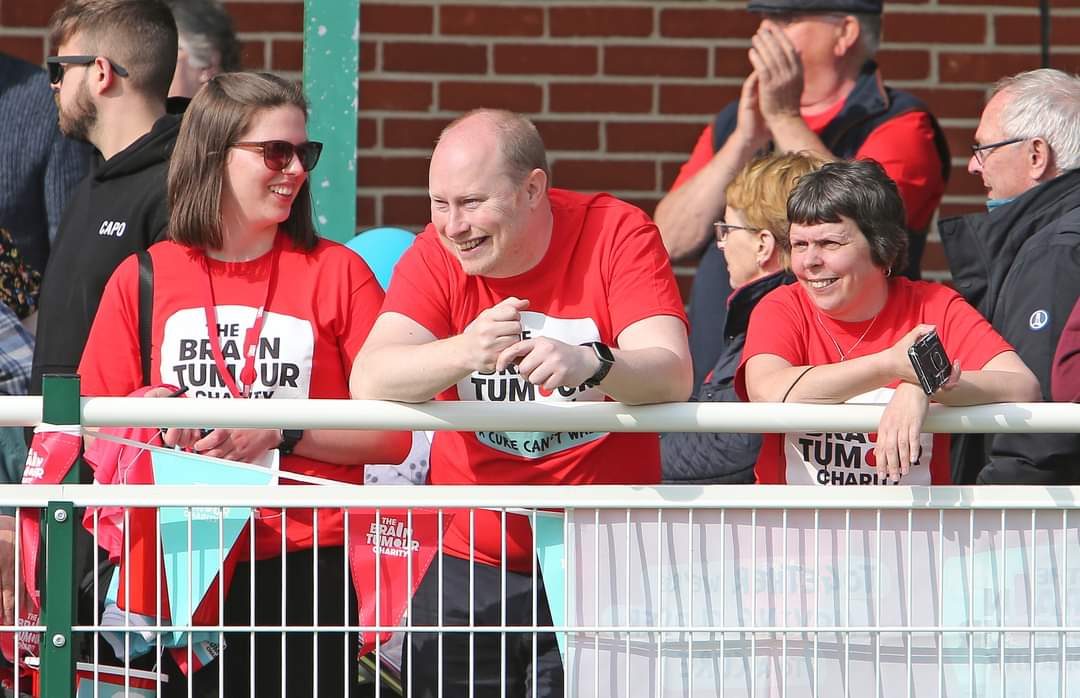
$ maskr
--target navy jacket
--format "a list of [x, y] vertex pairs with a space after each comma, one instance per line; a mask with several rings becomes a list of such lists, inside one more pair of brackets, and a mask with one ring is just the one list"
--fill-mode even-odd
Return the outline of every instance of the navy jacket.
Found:
[[[1044, 400], [1051, 400], [1051, 366], [1058, 340], [1080, 292], [1080, 170], [1074, 170], [1030, 190], [1014, 201], [989, 212], [942, 220], [938, 226], [957, 290], [990, 321], [996, 330], [1012, 345], [1040, 382]], [[1005, 484], [1080, 484], [1080, 434], [1010, 434], [953, 436], [953, 479], [959, 484], [982, 483]]]

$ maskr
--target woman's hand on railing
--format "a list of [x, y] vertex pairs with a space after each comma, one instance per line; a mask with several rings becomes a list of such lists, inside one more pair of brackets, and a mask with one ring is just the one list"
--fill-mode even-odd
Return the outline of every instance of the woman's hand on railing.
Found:
[[899, 482], [901, 477], [909, 472], [911, 466], [920, 460], [920, 436], [929, 405], [929, 398], [919, 386], [901, 382], [897, 387], [882, 415], [879, 425], [875, 450], [875, 467], [879, 477], [895, 483]]

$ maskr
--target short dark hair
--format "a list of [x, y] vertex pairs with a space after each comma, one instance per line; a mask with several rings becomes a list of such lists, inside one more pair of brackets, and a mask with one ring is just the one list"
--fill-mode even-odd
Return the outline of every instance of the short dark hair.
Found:
[[813, 225], [824, 223], [840, 223], [842, 216], [851, 219], [869, 242], [872, 262], [878, 267], [891, 271], [901, 262], [906, 264], [908, 242], [904, 205], [895, 182], [889, 178], [880, 164], [873, 160], [832, 161], [801, 177], [788, 199], [787, 216], [790, 224]]
[[[200, 249], [221, 249], [223, 242], [221, 219], [221, 196], [225, 164], [229, 149], [251, 125], [255, 115], [262, 111], [284, 106], [294, 106], [307, 115], [307, 102], [298, 84], [268, 73], [221, 73], [210, 79], [193, 98], [185, 113], [170, 162], [168, 175], [169, 237], [177, 243]], [[288, 219], [280, 226], [295, 244], [306, 251], [314, 248], [317, 238], [312, 218], [309, 177], [301, 187], [294, 201]]]
[[212, 67], [216, 62], [220, 72], [232, 72], [240, 69], [240, 50], [231, 18], [217, 0], [164, 0], [173, 12], [179, 33], [185, 41], [187, 51], [195, 65], [200, 68]]
[[508, 175], [517, 183], [521, 183], [534, 169], [541, 169], [546, 175], [550, 187], [551, 176], [544, 143], [536, 127], [527, 117], [507, 110], [480, 108], [467, 112], [450, 123], [440, 134], [440, 140], [448, 132], [462, 122], [473, 117], [480, 116], [487, 118], [495, 129], [504, 159], [509, 169]]
[[105, 56], [129, 72], [126, 79], [135, 91], [165, 103], [176, 66], [178, 41], [176, 25], [170, 10], [161, 0], [67, 0], [54, 13], [51, 20], [51, 42], [55, 48], [78, 35], [82, 43], [81, 52]]

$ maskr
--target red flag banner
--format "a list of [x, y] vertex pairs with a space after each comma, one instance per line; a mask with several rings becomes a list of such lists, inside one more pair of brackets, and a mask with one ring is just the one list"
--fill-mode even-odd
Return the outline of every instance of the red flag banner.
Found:
[[[380, 509], [377, 517], [375, 510], [349, 509], [348, 513], [350, 566], [358, 604], [360, 625], [395, 626], [399, 624], [412, 597], [438, 551], [440, 534], [438, 512], [428, 509], [413, 509], [410, 517], [408, 509]], [[375, 631], [361, 633], [360, 656], [374, 650], [376, 642]], [[453, 515], [444, 512], [442, 523], [444, 532]], [[379, 643], [386, 642], [392, 632], [379, 632]]]

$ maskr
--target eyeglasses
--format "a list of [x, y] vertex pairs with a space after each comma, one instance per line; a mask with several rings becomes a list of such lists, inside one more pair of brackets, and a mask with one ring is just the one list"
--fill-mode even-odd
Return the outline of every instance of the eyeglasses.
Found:
[[750, 232], [760, 232], [761, 228], [750, 227], [726, 223], [722, 221], [713, 222], [716, 240], [719, 244], [724, 244], [729, 234], [733, 230], [742, 230]]
[[234, 142], [233, 147], [250, 150], [261, 151], [266, 168], [276, 171], [284, 171], [293, 161], [294, 156], [298, 156], [302, 167], [305, 172], [311, 171], [316, 165], [320, 157], [324, 143], [311, 141], [295, 145], [291, 142], [279, 140], [271, 140], [259, 142]]
[[[46, 66], [48, 71], [50, 83], [54, 85], [61, 83], [64, 76], [64, 65], [88, 65], [94, 63], [99, 56], [93, 55], [69, 55], [65, 56], [50, 56], [46, 58]], [[115, 73], [121, 77], [128, 77], [128, 71], [107, 57], [102, 57], [107, 60]]]
[[1013, 138], [984, 145], [973, 144], [971, 147], [972, 153], [978, 162], [981, 167], [993, 150], [1000, 147], [1017, 143], [1027, 140], [1026, 138]]

